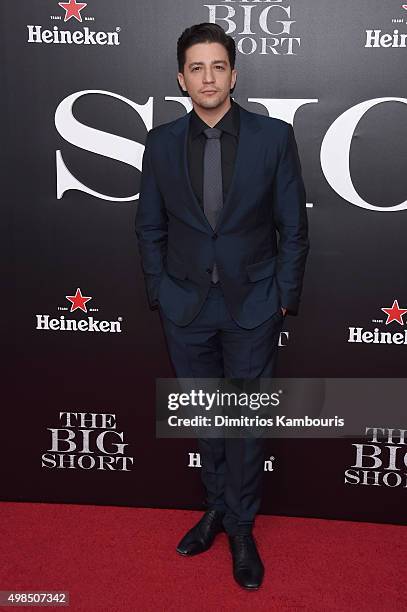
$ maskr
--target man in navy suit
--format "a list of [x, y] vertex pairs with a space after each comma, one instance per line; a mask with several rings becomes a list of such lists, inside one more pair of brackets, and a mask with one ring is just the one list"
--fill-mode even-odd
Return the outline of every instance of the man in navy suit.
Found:
[[[150, 307], [159, 309], [172, 363], [178, 378], [230, 378], [251, 381], [273, 376], [279, 337], [286, 314], [297, 315], [309, 242], [305, 193], [297, 147], [292, 126], [284, 121], [247, 111], [229, 97], [236, 83], [235, 44], [219, 25], [204, 23], [187, 28], [178, 40], [178, 82], [184, 93], [191, 98], [193, 110], [181, 118], [153, 129], [148, 133], [144, 153], [136, 229]], [[207, 510], [199, 521], [182, 539], [177, 548], [179, 554], [192, 555], [208, 550], [218, 532], [227, 531], [232, 556], [234, 579], [245, 589], [257, 589], [263, 581], [264, 569], [252, 532], [255, 517], [260, 505], [264, 456], [263, 439], [247, 438], [198, 439], [202, 461], [202, 478], [207, 494]]]

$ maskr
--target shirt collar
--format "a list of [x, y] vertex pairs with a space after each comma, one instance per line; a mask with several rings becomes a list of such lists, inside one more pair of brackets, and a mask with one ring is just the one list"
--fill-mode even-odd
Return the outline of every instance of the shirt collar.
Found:
[[[237, 137], [239, 130], [239, 109], [237, 104], [236, 104], [231, 97], [231, 107], [214, 127], [233, 135]], [[205, 123], [194, 110], [191, 111], [190, 124], [190, 129], [192, 138], [197, 137], [205, 129], [210, 127]]]

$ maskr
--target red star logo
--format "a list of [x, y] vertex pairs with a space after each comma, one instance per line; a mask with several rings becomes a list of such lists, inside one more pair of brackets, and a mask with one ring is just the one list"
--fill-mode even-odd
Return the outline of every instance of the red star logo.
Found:
[[84, 297], [81, 292], [80, 288], [77, 288], [76, 292], [74, 296], [65, 296], [72, 304], [70, 309], [70, 313], [74, 311], [78, 308], [85, 312], [86, 313], [87, 312], [86, 303], [87, 302], [93, 298], [89, 297]]
[[61, 2], [57, 3], [65, 10], [64, 22], [68, 21], [72, 16], [80, 22], [82, 22], [82, 18], [80, 12], [82, 10], [87, 6], [87, 3], [78, 2], [78, 3], [74, 0], [69, 0], [69, 2]]
[[404, 314], [407, 313], [407, 309], [403, 309], [399, 307], [397, 299], [396, 301], [395, 299], [391, 308], [381, 308], [381, 310], [387, 314], [387, 319], [385, 323], [387, 325], [393, 321], [397, 321], [398, 323], [402, 325], [404, 324], [403, 319]]

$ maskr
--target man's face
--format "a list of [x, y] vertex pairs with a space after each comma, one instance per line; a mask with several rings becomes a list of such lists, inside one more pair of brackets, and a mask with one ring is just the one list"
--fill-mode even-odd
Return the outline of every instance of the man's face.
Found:
[[227, 51], [223, 45], [219, 43], [198, 43], [186, 49], [186, 55], [184, 69], [184, 73], [178, 73], [178, 80], [183, 90], [187, 91], [192, 101], [197, 105], [207, 109], [216, 108], [222, 104], [230, 94], [230, 90], [234, 87], [236, 81], [237, 73], [235, 69], [232, 70], [229, 61]]

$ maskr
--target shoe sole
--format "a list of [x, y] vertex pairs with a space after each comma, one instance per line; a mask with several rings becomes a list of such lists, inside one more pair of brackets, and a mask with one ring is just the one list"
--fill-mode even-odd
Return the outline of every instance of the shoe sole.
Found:
[[259, 590], [260, 587], [250, 587], [239, 585], [239, 586], [245, 590], [250, 591], [255, 591]]
[[197, 552], [189, 553], [182, 551], [177, 548], [176, 547], [176, 552], [181, 555], [185, 557], [190, 557], [198, 555], [203, 553], [209, 550], [210, 547]]

